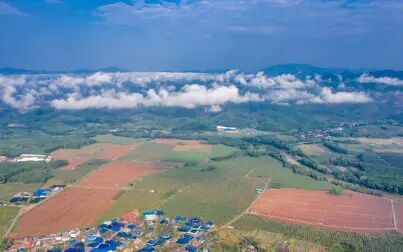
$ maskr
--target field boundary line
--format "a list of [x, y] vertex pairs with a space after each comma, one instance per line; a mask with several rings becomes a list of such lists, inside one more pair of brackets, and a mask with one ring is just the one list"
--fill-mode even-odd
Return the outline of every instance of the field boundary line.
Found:
[[[263, 193], [261, 193], [256, 196], [256, 197], [243, 212], [230, 221], [226, 224], [225, 223], [224, 227], [228, 227], [233, 223], [239, 219], [246, 214], [248, 214], [249, 211], [256, 202], [261, 198]], [[266, 183], [264, 187], [264, 192], [267, 189], [271, 181], [271, 178], [268, 178], [268, 182]]]
[[178, 191], [179, 192], [175, 194], [170, 197], [169, 197], [161, 202], [160, 205], [164, 204], [169, 201], [175, 198], [177, 195], [186, 191], [193, 185], [195, 184], [193, 183], [191, 184], [190, 184], [186, 186], [182, 189]]
[[3, 240], [7, 237], [16, 224], [18, 220], [22, 214], [24, 210], [23, 211], [23, 207], [20, 207], [18, 214], [17, 214], [9, 226], [4, 234], [0, 240], [0, 244], [2, 244]]
[[394, 226], [397, 230], [398, 226], [396, 217], [394, 204], [394, 200], [390, 200], [391, 204], [392, 211], [392, 215], [394, 224]]
[[208, 162], [209, 159], [211, 155], [212, 149], [212, 144], [211, 146], [210, 144], [209, 149], [208, 151], [205, 159], [204, 162]]

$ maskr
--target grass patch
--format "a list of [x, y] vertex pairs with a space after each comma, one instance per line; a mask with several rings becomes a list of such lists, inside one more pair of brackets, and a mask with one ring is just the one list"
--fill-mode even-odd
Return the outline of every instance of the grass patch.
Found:
[[19, 211], [19, 209], [18, 207], [8, 206], [0, 206], [0, 237], [4, 237], [3, 236], [11, 224], [13, 220], [17, 215]]
[[117, 136], [110, 134], [107, 134], [103, 135], [98, 135], [93, 138], [96, 142], [107, 143], [117, 144], [124, 145], [137, 143], [142, 140], [138, 138], [133, 138], [127, 137]]
[[87, 175], [96, 170], [100, 167], [108, 162], [107, 160], [90, 160], [80, 165], [73, 170], [63, 170], [59, 169], [55, 170], [52, 171], [55, 179], [59, 179], [64, 181], [64, 183], [69, 184], [73, 183]]

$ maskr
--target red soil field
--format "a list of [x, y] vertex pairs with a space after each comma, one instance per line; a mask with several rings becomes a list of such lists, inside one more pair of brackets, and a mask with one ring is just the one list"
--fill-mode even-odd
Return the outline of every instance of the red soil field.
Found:
[[109, 146], [109, 148], [106, 148], [97, 154], [97, 158], [100, 159], [113, 160], [134, 149], [140, 144], [122, 145], [118, 145], [118, 146], [111, 144], [114, 146]]
[[60, 149], [55, 151], [50, 154], [55, 160], [66, 160], [70, 163], [60, 169], [66, 170], [70, 170], [74, 169], [78, 166], [87, 161], [91, 159], [98, 159], [113, 160], [132, 150], [140, 144], [120, 145], [108, 143], [96, 143], [91, 145], [83, 147], [79, 149]]
[[114, 200], [125, 188], [130, 181], [148, 174], [161, 172], [170, 166], [164, 166], [150, 162], [139, 162], [127, 160], [116, 160], [100, 168], [93, 173], [76, 184], [70, 186], [61, 192], [24, 214], [21, 218], [18, 224], [18, 237], [45, 235], [58, 232], [69, 231], [75, 228], [82, 228], [90, 226], [108, 210], [112, 205]]
[[99, 169], [94, 173], [91, 176], [87, 177], [80, 182], [77, 186], [96, 187], [108, 187], [112, 188], [122, 186], [127, 186], [130, 181], [148, 174], [152, 174], [162, 172], [164, 169], [154, 169], [154, 164], [151, 162], [142, 162], [127, 160], [117, 160]]
[[153, 143], [162, 144], [175, 145], [173, 151], [209, 151], [211, 147], [211, 145], [207, 144], [203, 144], [201, 141], [197, 140], [190, 140], [170, 139], [156, 139], [152, 140]]
[[79, 188], [69, 187], [25, 214], [21, 217], [17, 226], [18, 230], [18, 237], [46, 235], [52, 233], [71, 230], [75, 228], [84, 228], [91, 225], [104, 213], [112, 206], [114, 196], [120, 191], [116, 189], [103, 189]]
[[[300, 224], [306, 224], [335, 230], [361, 232], [370, 233], [397, 230], [397, 222], [395, 225], [392, 208], [391, 200], [389, 199], [352, 192], [346, 192], [342, 195], [338, 196], [332, 196], [328, 192], [294, 189], [272, 189], [263, 193], [249, 209], [247, 213], [267, 217], [265, 218]], [[394, 209], [396, 216], [403, 216], [403, 207], [398, 206]]]

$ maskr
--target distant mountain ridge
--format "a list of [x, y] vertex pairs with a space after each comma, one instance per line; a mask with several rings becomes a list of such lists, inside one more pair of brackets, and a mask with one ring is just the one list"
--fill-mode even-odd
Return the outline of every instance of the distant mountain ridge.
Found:
[[74, 74], [89, 74], [97, 72], [105, 72], [109, 73], [116, 72], [129, 72], [129, 70], [116, 67], [110, 67], [94, 69], [80, 69], [69, 71], [57, 71], [39, 70], [35, 70], [18, 68], [14, 68], [4, 67], [5, 68], [0, 68], [0, 74], [8, 75], [17, 74], [63, 74], [61, 73], [69, 74], [67, 73]]
[[[320, 67], [308, 64], [280, 64], [267, 67], [261, 70], [266, 74], [272, 76], [286, 74], [293, 74], [299, 77], [302, 77], [320, 75], [325, 79], [337, 79], [339, 75], [348, 78], [355, 78], [364, 73], [367, 73], [375, 77], [387, 77], [403, 79], [403, 71], [390, 70], [386, 69], [382, 70], [362, 69], [332, 68]], [[97, 72], [104, 72], [108, 73], [119, 72], [135, 72], [137, 71], [116, 67], [109, 67], [93, 69], [85, 69], [87, 68], [73, 70], [69, 71], [65, 70], [59, 71], [55, 70], [55, 71], [31, 69], [16, 68], [8, 67], [0, 68], [0, 74], [6, 75], [21, 74], [89, 74]], [[169, 72], [185, 72], [208, 73], [224, 73], [232, 69], [222, 69], [200, 70], [177, 71], [166, 71]]]

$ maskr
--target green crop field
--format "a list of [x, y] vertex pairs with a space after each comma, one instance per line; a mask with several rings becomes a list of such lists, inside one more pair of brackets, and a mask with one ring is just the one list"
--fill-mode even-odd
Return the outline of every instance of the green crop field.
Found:
[[216, 144], [218, 145], [213, 145], [212, 148], [210, 158], [217, 158], [230, 156], [232, 154], [236, 151], [237, 151], [237, 148], [231, 147], [221, 144]]
[[130, 152], [127, 153], [121, 157], [121, 159], [140, 160], [147, 160], [151, 161], [156, 160], [161, 160], [172, 150], [174, 146], [172, 145], [162, 144], [158, 144], [150, 142], [146, 142], [134, 150]]
[[206, 151], [171, 151], [162, 159], [166, 161], [186, 162], [200, 162], [205, 161], [208, 157], [208, 152]]
[[305, 189], [324, 190], [328, 190], [332, 187], [328, 182], [322, 181], [318, 181], [306, 176], [295, 174], [291, 171], [283, 167], [280, 162], [272, 158], [268, 157], [255, 158], [245, 157], [241, 157], [234, 160], [227, 160], [222, 163], [229, 165], [228, 162], [233, 161], [233, 165], [245, 167], [253, 171], [250, 176], [264, 177], [271, 178], [272, 184], [276, 183], [281, 187], [289, 187]]
[[7, 202], [11, 199], [13, 195], [19, 192], [32, 192], [37, 188], [41, 186], [41, 184], [32, 184], [12, 183], [7, 183], [5, 184], [0, 184], [0, 202]]
[[11, 224], [13, 220], [17, 215], [19, 211], [20, 208], [11, 206], [0, 206], [0, 238], [3, 237], [3, 236]]
[[264, 187], [268, 182], [270, 178], [282, 187], [290, 187], [325, 190], [330, 189], [330, 185], [326, 182], [317, 181], [311, 178], [294, 174], [290, 170], [283, 168], [279, 162], [269, 157], [254, 158], [250, 157], [238, 157], [215, 162], [202, 162], [195, 165], [171, 169], [160, 174], [150, 175], [134, 181], [134, 188], [117, 199], [114, 205], [101, 220], [119, 216], [136, 208], [143, 210], [151, 208], [161, 208], [167, 211], [169, 215], [177, 215], [198, 216], [216, 221], [221, 224], [228, 222], [245, 210], [256, 197], [256, 189]]
[[200, 216], [206, 219], [210, 219], [220, 224], [223, 224], [231, 220], [245, 210], [256, 197], [256, 188], [262, 188], [266, 183], [266, 181], [258, 178], [239, 176], [230, 178], [218, 172], [207, 179], [193, 183], [181, 193], [169, 200], [161, 204], [162, 209], [166, 210], [169, 214], [174, 215], [179, 214], [189, 216]]
[[138, 142], [142, 140], [143, 139], [126, 137], [116, 136], [111, 134], [107, 134], [105, 135], [97, 135], [97, 136], [93, 138], [96, 142], [108, 143], [125, 145], [128, 144], [133, 144]]
[[73, 170], [64, 170], [58, 169], [52, 170], [53, 176], [54, 174], [54, 179], [59, 179], [64, 181], [64, 183], [69, 184], [73, 183], [97, 169], [108, 162], [109, 161], [103, 160], [90, 160], [86, 162], [77, 167]]

